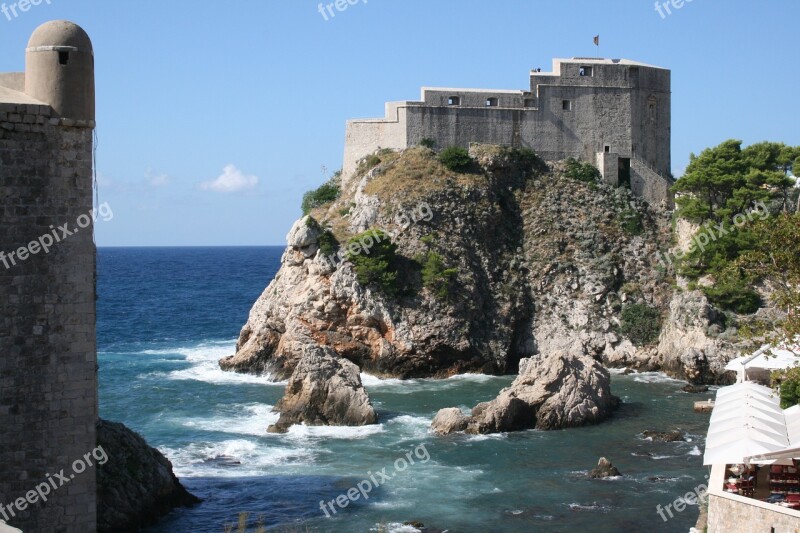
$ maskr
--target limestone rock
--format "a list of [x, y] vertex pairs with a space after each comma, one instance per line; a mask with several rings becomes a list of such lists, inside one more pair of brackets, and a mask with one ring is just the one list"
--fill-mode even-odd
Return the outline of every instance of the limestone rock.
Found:
[[282, 414], [277, 423], [269, 427], [268, 431], [274, 433], [286, 432], [292, 424], [360, 426], [377, 423], [377, 416], [368, 396], [362, 385], [359, 368], [351, 362], [340, 357], [330, 347], [309, 346], [304, 348], [304, 353], [288, 382], [284, 396], [278, 403], [274, 409]]
[[182, 486], [172, 471], [172, 464], [157, 450], [149, 446], [142, 437], [121, 424], [100, 420], [97, 425], [97, 442], [108, 458], [106, 463], [97, 467], [98, 501], [98, 531], [112, 533], [136, 532], [151, 524], [174, 508], [194, 505], [200, 501]]
[[[520, 373], [511, 386], [501, 391], [496, 399], [476, 405], [465, 429], [466, 433], [481, 434], [523, 430], [533, 428], [545, 430], [566, 428], [599, 422], [609, 417], [620, 401], [610, 393], [610, 374], [595, 360], [582, 354], [563, 351], [557, 351], [550, 354], [523, 360], [520, 364]], [[453, 411], [440, 411], [432, 427], [439, 433], [447, 433], [446, 429], [460, 427], [463, 423]]]
[[[646, 205], [628, 190], [600, 183], [590, 186], [566, 177], [561, 162], [542, 168], [522, 168], [512, 153], [497, 146], [475, 151], [476, 169], [470, 180], [425, 174], [440, 166], [433, 151], [420, 147], [381, 157], [388, 161], [343, 181], [340, 198], [313, 211], [317, 225], [304, 218], [296, 222], [289, 233], [279, 272], [252, 308], [238, 339], [235, 354], [219, 361], [224, 370], [262, 374], [279, 381], [290, 378], [306, 346], [327, 345], [368, 373], [398, 378], [441, 377], [467, 372], [498, 374], [516, 373], [521, 360], [538, 354], [565, 351], [585, 353], [611, 367], [626, 367], [642, 371], [662, 370], [693, 382], [719, 382], [729, 378], [724, 369], [726, 358], [734, 353], [727, 338], [733, 328], [723, 331], [720, 315], [687, 291], [674, 292], [671, 269], [661, 266], [659, 252], [670, 246], [670, 215]], [[397, 247], [397, 290], [394, 295], [360, 283], [351, 262], [324, 256], [319, 248], [320, 226], [332, 228], [341, 241], [369, 228], [383, 228]], [[631, 303], [644, 303], [661, 311], [666, 318], [658, 346], [636, 346], [620, 333], [621, 309]], [[453, 277], [443, 292], [423, 285], [416, 259], [434, 251]], [[641, 231], [633, 235], [621, 228], [621, 222], [633, 213], [641, 222]], [[432, 217], [419, 217], [423, 204]]]
[[604, 457], [599, 459], [597, 467], [590, 471], [589, 476], [590, 478], [597, 479], [620, 476], [621, 474], [617, 468], [606, 458]]
[[675, 292], [670, 303], [669, 314], [664, 326], [658, 346], [658, 355], [661, 360], [662, 369], [674, 376], [688, 381], [693, 384], [708, 383], [728, 383], [735, 377], [724, 369], [725, 365], [736, 356], [737, 346], [719, 337], [710, 337], [708, 333], [712, 325], [724, 322], [724, 315], [715, 309], [700, 290]]
[[435, 433], [442, 434], [448, 434], [454, 432], [464, 431], [467, 427], [471, 417], [466, 415], [458, 408], [446, 408], [440, 410], [436, 415], [432, 421], [431, 428]]

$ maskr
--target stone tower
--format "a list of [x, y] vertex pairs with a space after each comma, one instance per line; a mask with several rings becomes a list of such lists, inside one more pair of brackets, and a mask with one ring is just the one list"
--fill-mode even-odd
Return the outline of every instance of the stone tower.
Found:
[[[96, 530], [96, 471], [84, 459], [96, 446], [95, 424], [98, 416], [95, 322], [95, 247], [93, 239], [93, 180], [94, 72], [92, 43], [85, 31], [69, 21], [53, 21], [36, 28], [26, 51], [26, 72], [0, 74], [0, 211], [3, 219], [0, 228], [0, 507], [0, 519], [27, 532], [92, 532]], [[41, 495], [49, 484], [49, 494]]]

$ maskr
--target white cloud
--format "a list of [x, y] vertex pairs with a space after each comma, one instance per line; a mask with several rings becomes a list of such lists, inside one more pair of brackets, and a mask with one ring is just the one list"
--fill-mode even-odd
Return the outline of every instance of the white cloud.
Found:
[[250, 190], [257, 186], [259, 179], [257, 176], [249, 176], [244, 174], [232, 164], [225, 166], [221, 175], [214, 180], [201, 183], [200, 188], [204, 190], [226, 193]]
[[168, 183], [170, 178], [167, 174], [155, 174], [151, 168], [148, 168], [146, 172], [145, 178], [147, 181], [147, 183], [153, 187], [160, 187], [165, 185]]

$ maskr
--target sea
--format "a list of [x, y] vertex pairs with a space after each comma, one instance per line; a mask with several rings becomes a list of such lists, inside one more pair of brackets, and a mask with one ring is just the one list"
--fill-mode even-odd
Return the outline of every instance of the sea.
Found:
[[[470, 532], [601, 531], [687, 531], [697, 520], [699, 509], [691, 494], [705, 484], [710, 471], [701, 465], [708, 415], [693, 413], [693, 402], [710, 396], [683, 393], [683, 383], [659, 373], [613, 374], [612, 390], [623, 403], [611, 420], [596, 426], [548, 432], [535, 430], [485, 436], [456, 435], [436, 436], [428, 428], [438, 409], [455, 406], [467, 409], [494, 396], [513, 381], [513, 376], [458, 375], [447, 379], [400, 380], [361, 376], [379, 415], [379, 424], [362, 427], [294, 427], [285, 435], [268, 434], [265, 429], [278, 418], [272, 409], [282, 395], [286, 383], [274, 383], [263, 377], [222, 372], [217, 360], [234, 353], [236, 340], [250, 309], [279, 269], [283, 247], [209, 248], [100, 248], [98, 252], [98, 339], [100, 416], [124, 423], [169, 457], [181, 482], [203, 502], [192, 508], [174, 510], [149, 531], [223, 533], [242, 521], [243, 531], [328, 532], [415, 532], [422, 524], [431, 531]], [[644, 439], [642, 431], [682, 429], [688, 437], [685, 442], [661, 443]], [[587, 478], [600, 457], [609, 458], [622, 474], [602, 481]]]

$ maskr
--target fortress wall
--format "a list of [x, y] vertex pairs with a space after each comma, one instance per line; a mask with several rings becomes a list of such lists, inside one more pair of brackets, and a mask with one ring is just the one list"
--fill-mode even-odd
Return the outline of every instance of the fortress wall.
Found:
[[[568, 86], [540, 87], [540, 110], [533, 116], [536, 120], [524, 122], [522, 136], [525, 143], [530, 146], [543, 158], [552, 160], [574, 157], [593, 163], [596, 158], [596, 153], [604, 151], [604, 146], [608, 145], [611, 151], [622, 155], [630, 153], [631, 141], [630, 116], [630, 95], [629, 91], [612, 88], [599, 88]], [[563, 107], [565, 99], [570, 102], [571, 109], [566, 111]]]
[[426, 106], [444, 107], [448, 107], [450, 97], [455, 96], [460, 99], [460, 106], [465, 107], [481, 108], [487, 107], [486, 102], [490, 98], [497, 98], [497, 107], [504, 108], [523, 108], [525, 97], [523, 91], [494, 90], [479, 90], [435, 88], [435, 89], [423, 88], [423, 101]]
[[359, 160], [373, 153], [380, 148], [403, 149], [408, 146], [406, 126], [406, 118], [407, 108], [405, 103], [386, 103], [386, 119], [353, 120], [347, 121], [346, 128], [345, 149], [342, 172], [344, 179], [348, 179], [355, 173]]
[[468, 148], [471, 142], [507, 145], [518, 144], [515, 140], [515, 131], [519, 132], [524, 115], [534, 112], [519, 109], [452, 107], [408, 107], [408, 145], [415, 145], [425, 138], [435, 139], [437, 149], [453, 146]]
[[[638, 90], [633, 93], [632, 110], [632, 136], [636, 140], [635, 153], [662, 174], [668, 175], [671, 170], [671, 114], [670, 71], [651, 69], [641, 69]], [[649, 108], [654, 104], [654, 109]]]
[[[59, 126], [48, 105], [0, 104], [0, 211], [3, 215], [0, 240], [0, 331], [0, 505], [8, 506], [26, 495], [50, 476], [62, 472], [69, 477], [73, 463], [96, 447], [97, 393], [95, 323], [95, 249], [91, 226], [65, 238], [57, 228], [67, 223], [70, 231], [76, 230], [78, 217], [92, 210], [92, 129]], [[90, 532], [96, 530], [96, 493], [95, 470], [91, 467], [51, 492], [46, 503], [25, 504], [24, 512], [17, 505], [8, 523], [29, 532]], [[41, 248], [25, 259], [17, 251], [45, 235], [53, 235], [54, 229], [62, 240], [45, 253]], [[13, 250], [15, 263], [8, 257]]]

